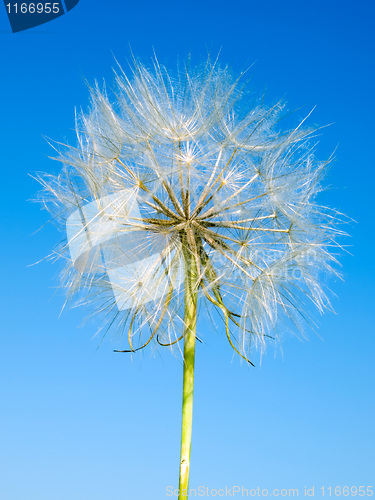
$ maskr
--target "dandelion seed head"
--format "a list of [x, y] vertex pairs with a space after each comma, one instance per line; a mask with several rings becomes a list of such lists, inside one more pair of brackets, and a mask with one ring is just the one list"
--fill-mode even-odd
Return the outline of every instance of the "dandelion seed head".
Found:
[[328, 163], [315, 160], [314, 130], [304, 129], [301, 124], [288, 132], [278, 129], [284, 106], [279, 103], [271, 107], [249, 100], [241, 79], [235, 80], [228, 69], [208, 60], [205, 66], [170, 73], [155, 60], [152, 69], [136, 61], [129, 75], [121, 70], [115, 75], [116, 87], [111, 95], [97, 84], [90, 88], [91, 103], [89, 112], [76, 113], [77, 145], [64, 147], [59, 157], [64, 167], [59, 175], [39, 175], [43, 188], [42, 201], [62, 224], [67, 237], [58, 252], [68, 263], [62, 277], [69, 296], [81, 297], [82, 302], [95, 301], [97, 310], [106, 316], [107, 324], [126, 334], [132, 352], [154, 342], [164, 346], [176, 345], [183, 334], [187, 258], [196, 270], [194, 288], [200, 304], [221, 317], [230, 345], [245, 358], [253, 348], [264, 349], [269, 338], [277, 338], [283, 328], [303, 333], [303, 324], [309, 320], [309, 301], [321, 312], [330, 305], [324, 289], [324, 274], [336, 274], [334, 251], [341, 232], [338, 228], [340, 217], [335, 211], [318, 205], [317, 198]]

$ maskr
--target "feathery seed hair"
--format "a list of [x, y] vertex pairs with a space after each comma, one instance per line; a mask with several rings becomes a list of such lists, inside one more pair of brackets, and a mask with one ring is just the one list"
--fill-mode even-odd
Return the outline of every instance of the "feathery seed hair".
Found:
[[267, 107], [260, 103], [250, 105], [242, 77], [234, 81], [228, 69], [208, 60], [204, 67], [185, 68], [172, 75], [155, 60], [151, 70], [135, 60], [130, 77], [121, 70], [116, 75], [116, 88], [111, 96], [97, 84], [90, 89], [91, 110], [76, 117], [78, 145], [65, 147], [58, 158], [64, 165], [59, 176], [40, 174], [39, 179], [44, 186], [43, 201], [62, 223], [68, 237], [58, 252], [68, 261], [63, 280], [69, 295], [97, 301], [98, 310], [106, 314], [108, 325], [127, 335], [129, 352], [141, 349], [152, 342], [171, 347], [182, 339], [184, 330], [184, 287], [192, 286], [198, 297], [198, 305], [219, 312], [228, 340], [233, 349], [248, 361], [253, 346], [263, 349], [267, 339], [277, 337], [280, 327], [301, 330], [309, 300], [321, 311], [329, 305], [321, 280], [324, 274], [333, 272], [331, 247], [337, 246], [339, 216], [335, 211], [318, 205], [316, 199], [328, 163], [314, 160], [313, 130], [299, 126], [289, 131], [278, 131], [283, 104]]

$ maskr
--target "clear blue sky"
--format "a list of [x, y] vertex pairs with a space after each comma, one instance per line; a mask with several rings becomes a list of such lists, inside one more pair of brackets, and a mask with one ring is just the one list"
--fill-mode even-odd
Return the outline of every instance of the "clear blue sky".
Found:
[[319, 337], [312, 332], [304, 344], [291, 337], [284, 342], [282, 354], [270, 348], [260, 367], [250, 368], [233, 355], [222, 334], [205, 332], [206, 343], [198, 346], [192, 456], [191, 487], [219, 488], [236, 485], [252, 488], [301, 488], [315, 486], [315, 498], [321, 498], [320, 486], [367, 486], [375, 483], [374, 396], [374, 247], [375, 243], [374, 220], [374, 27], [375, 3], [371, 0], [352, 2], [340, 0], [305, 2], [295, 0], [161, 1], [80, 0], [79, 5], [59, 19], [28, 31], [11, 34], [4, 6], [0, 8], [0, 104], [2, 261], [0, 363], [0, 500], [137, 500], [166, 498], [166, 486], [177, 486], [180, 428], [182, 362], [168, 353], [147, 351], [131, 360], [127, 355], [111, 352], [116, 345], [108, 339], [97, 351], [98, 339], [91, 339], [98, 325], [94, 320], [79, 328], [86, 314], [80, 309], [67, 309], [59, 316], [65, 298], [58, 288], [59, 265], [46, 262], [28, 268], [47, 254], [61, 236], [53, 225], [32, 234], [47, 221], [47, 214], [31, 202], [39, 186], [27, 175], [36, 171], [58, 171], [58, 165], [47, 157], [53, 152], [43, 136], [73, 143], [74, 107], [88, 105], [88, 93], [83, 80], [112, 79], [113, 55], [125, 63], [129, 45], [138, 57], [150, 58], [153, 46], [162, 61], [173, 67], [177, 59], [191, 52], [197, 61], [221, 49], [221, 60], [238, 71], [253, 63], [252, 80], [254, 88], [265, 93], [268, 104], [284, 97], [300, 117], [316, 106], [310, 123], [329, 125], [320, 139], [319, 157], [326, 158], [337, 145], [336, 159], [328, 180], [332, 187], [323, 200], [358, 221], [349, 228], [352, 255], [342, 255], [344, 282], [331, 283], [337, 295], [332, 301], [337, 314], [329, 313], [319, 319]]

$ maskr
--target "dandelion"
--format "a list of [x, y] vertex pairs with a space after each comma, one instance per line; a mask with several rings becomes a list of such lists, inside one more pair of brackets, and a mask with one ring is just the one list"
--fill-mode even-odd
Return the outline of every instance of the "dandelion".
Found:
[[42, 196], [45, 205], [63, 225], [67, 237], [57, 252], [67, 263], [62, 280], [69, 296], [78, 297], [83, 305], [94, 300], [97, 311], [106, 314], [108, 326], [127, 338], [127, 346], [116, 351], [133, 353], [152, 344], [168, 347], [181, 345], [183, 352], [183, 400], [179, 498], [187, 498], [190, 466], [195, 351], [198, 310], [219, 315], [230, 347], [249, 364], [254, 348], [263, 351], [268, 341], [278, 339], [283, 331], [290, 329], [303, 334], [303, 322], [308, 319], [309, 301], [322, 311], [330, 305], [322, 283], [323, 274], [332, 273], [335, 260], [331, 250], [336, 245], [338, 213], [316, 203], [328, 162], [319, 162], [314, 159], [313, 129], [303, 129], [303, 122], [289, 132], [278, 129], [284, 106], [280, 103], [268, 108], [260, 102], [251, 102], [242, 77], [234, 79], [228, 70], [209, 60], [203, 67], [179, 69], [173, 76], [155, 60], [150, 70], [136, 60], [129, 76], [120, 69], [115, 75], [116, 86], [113, 95], [97, 84], [90, 89], [91, 107], [88, 113], [79, 112], [76, 119], [77, 145], [62, 147], [58, 159], [64, 165], [59, 176], [42, 174], [38, 177], [44, 188]]

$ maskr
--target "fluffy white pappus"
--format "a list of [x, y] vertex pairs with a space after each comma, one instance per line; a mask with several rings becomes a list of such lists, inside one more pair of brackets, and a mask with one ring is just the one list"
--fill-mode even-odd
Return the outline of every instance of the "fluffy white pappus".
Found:
[[321, 312], [330, 305], [325, 290], [327, 275], [335, 273], [337, 238], [344, 233], [338, 228], [343, 219], [336, 211], [318, 205], [317, 198], [328, 162], [315, 161], [314, 129], [303, 129], [303, 121], [295, 129], [284, 131], [279, 129], [283, 106], [280, 102], [271, 108], [250, 101], [242, 77], [234, 79], [228, 69], [208, 60], [205, 65], [194, 68], [187, 66], [171, 74], [155, 60], [151, 69], [136, 61], [128, 74], [121, 70], [115, 75], [116, 89], [110, 93], [96, 84], [90, 88], [91, 106], [88, 113], [80, 112], [76, 118], [77, 145], [64, 147], [58, 158], [64, 165], [59, 176], [40, 174], [39, 179], [44, 188], [41, 199], [63, 226], [67, 237], [58, 252], [67, 262], [63, 280], [69, 296], [80, 297], [83, 304], [94, 299], [97, 312], [105, 313], [108, 326], [127, 336], [129, 353], [141, 349], [150, 343], [171, 346], [183, 340], [186, 276], [194, 268], [194, 292], [209, 314], [215, 311], [223, 321], [226, 334], [232, 348], [248, 361], [253, 345], [263, 350], [268, 339], [276, 339], [284, 329], [302, 333], [305, 320], [309, 321], [310, 302]]

